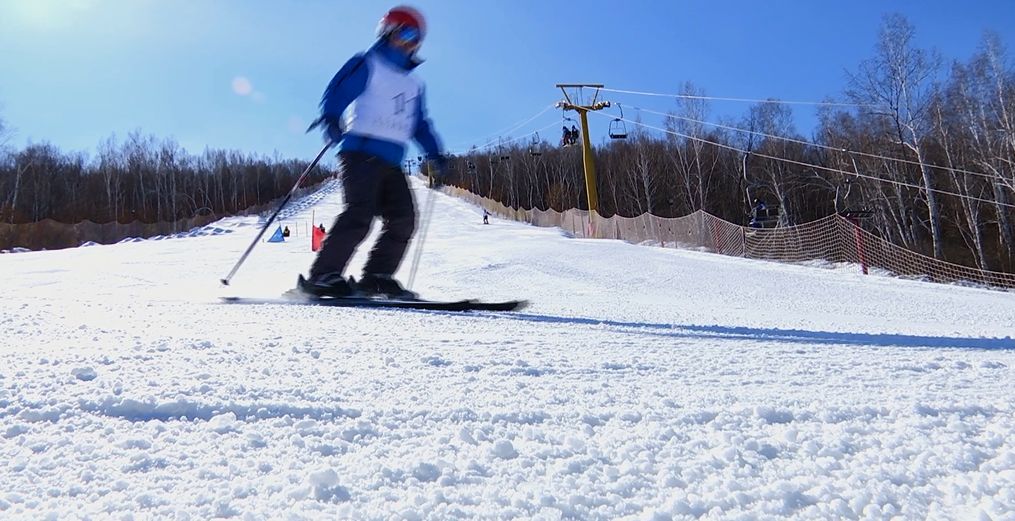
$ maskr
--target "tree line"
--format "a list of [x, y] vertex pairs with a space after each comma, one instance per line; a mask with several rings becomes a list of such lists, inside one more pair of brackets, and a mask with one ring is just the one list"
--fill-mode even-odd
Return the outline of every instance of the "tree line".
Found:
[[[700, 209], [732, 222], [746, 225], [758, 200], [770, 207], [776, 225], [789, 226], [838, 213], [863, 220], [862, 225], [898, 245], [943, 260], [993, 271], [1015, 271], [1015, 71], [998, 36], [985, 33], [979, 51], [966, 62], [955, 61], [945, 70], [937, 53], [913, 46], [914, 28], [899, 14], [884, 19], [874, 55], [848, 74], [844, 100], [838, 105], [831, 101], [819, 109], [819, 124], [810, 139], [795, 131], [791, 106], [775, 100], [753, 104], [741, 117], [709, 122], [710, 108], [703, 92], [690, 83], [683, 85], [675, 107], [666, 114], [665, 133], [647, 130], [636, 120], [628, 122], [628, 139], [609, 141], [594, 149], [600, 214], [632, 217], [647, 212], [663, 217], [678, 217]], [[489, 149], [476, 149], [453, 159], [448, 182], [513, 207], [562, 210], [587, 207], [580, 147], [560, 147], [543, 142], [512, 142]]]
[[[232, 215], [250, 207], [265, 204], [288, 193], [308, 165], [308, 161], [245, 154], [237, 151], [209, 149], [198, 155], [190, 154], [172, 139], [161, 139], [135, 131], [120, 142], [114, 137], [103, 140], [93, 158], [84, 153], [64, 153], [49, 143], [31, 144], [19, 150], [0, 149], [0, 222], [12, 224], [34, 223], [48, 218], [65, 223], [88, 221], [99, 223], [140, 221], [145, 223], [169, 222], [201, 215]], [[335, 173], [322, 165], [308, 175], [307, 186], [319, 183]]]

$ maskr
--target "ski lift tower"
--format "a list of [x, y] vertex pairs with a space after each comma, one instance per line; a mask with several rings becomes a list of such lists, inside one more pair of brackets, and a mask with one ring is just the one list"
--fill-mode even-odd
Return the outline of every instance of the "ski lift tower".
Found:
[[[596, 111], [610, 107], [610, 101], [597, 101], [600, 89], [604, 88], [604, 84], [557, 84], [556, 87], [561, 89], [564, 95], [564, 100], [557, 102], [556, 107], [565, 110], [573, 110], [579, 114], [582, 128], [582, 138], [583, 160], [588, 200], [588, 209], [590, 213], [598, 211], [598, 196], [596, 186], [596, 178], [588, 126], [587, 113], [591, 111]], [[573, 100], [568, 93], [569, 88], [576, 89], [579, 94], [583, 88], [596, 89], [590, 104], [584, 105], [579, 97]]]

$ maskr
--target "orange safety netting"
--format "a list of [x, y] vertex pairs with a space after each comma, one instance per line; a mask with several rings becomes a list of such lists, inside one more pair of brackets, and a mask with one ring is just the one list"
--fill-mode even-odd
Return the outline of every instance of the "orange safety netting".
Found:
[[854, 264], [866, 274], [872, 269], [887, 275], [943, 283], [956, 283], [1002, 289], [1015, 289], [1015, 274], [982, 270], [938, 260], [906, 249], [864, 230], [846, 218], [835, 215], [797, 226], [757, 229], [734, 224], [702, 211], [678, 218], [664, 218], [646, 214], [631, 218], [616, 216], [605, 218], [587, 211], [574, 209], [565, 211], [514, 209], [492, 200], [455, 187], [445, 187], [448, 193], [487, 209], [491, 214], [544, 227], [558, 227], [576, 237], [616, 239], [638, 244], [645, 243], [669, 247], [704, 250], [725, 255], [782, 262], [802, 262], [818, 260]]

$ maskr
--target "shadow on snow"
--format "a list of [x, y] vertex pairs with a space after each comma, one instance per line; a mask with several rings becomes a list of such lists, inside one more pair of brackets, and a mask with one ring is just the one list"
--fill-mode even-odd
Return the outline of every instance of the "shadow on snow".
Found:
[[1015, 339], [1010, 337], [1000, 338], [972, 338], [879, 333], [856, 333], [736, 326], [677, 324], [631, 322], [577, 317], [564, 317], [521, 313], [497, 314], [499, 318], [522, 321], [595, 326], [599, 325], [613, 327], [646, 330], [648, 334], [685, 338], [741, 339], [790, 343], [900, 347], [964, 348], [991, 350], [1015, 350]]

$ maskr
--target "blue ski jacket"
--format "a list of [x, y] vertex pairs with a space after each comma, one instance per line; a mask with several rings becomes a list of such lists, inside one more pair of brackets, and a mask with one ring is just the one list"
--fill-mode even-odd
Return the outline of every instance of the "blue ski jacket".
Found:
[[[398, 71], [403, 71], [407, 75], [421, 63], [405, 53], [381, 40], [365, 52], [356, 54], [340, 69], [328, 85], [321, 102], [321, 120], [329, 127], [329, 134], [334, 138], [336, 128], [341, 136], [339, 147], [340, 152], [361, 152], [373, 155], [395, 166], [400, 166], [406, 151], [407, 143], [380, 138], [376, 136], [357, 134], [355, 128], [346, 128], [342, 119], [347, 108], [363, 95], [371, 84], [371, 62], [378, 63], [372, 57], [379, 58]], [[441, 146], [426, 112], [423, 90], [420, 86], [413, 115], [407, 119], [411, 126], [408, 133], [431, 159], [441, 160]]]

